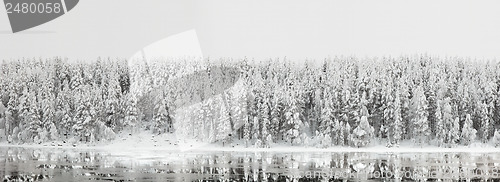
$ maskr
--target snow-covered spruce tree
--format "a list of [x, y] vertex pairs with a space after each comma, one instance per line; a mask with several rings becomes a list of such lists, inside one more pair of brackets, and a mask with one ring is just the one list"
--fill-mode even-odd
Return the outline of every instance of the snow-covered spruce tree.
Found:
[[5, 127], [7, 138], [9, 143], [16, 142], [18, 142], [14, 141], [14, 137], [17, 140], [17, 133], [14, 133], [14, 128], [18, 127], [19, 123], [19, 110], [18, 105], [19, 103], [18, 98], [18, 94], [15, 93], [15, 88], [11, 87], [10, 86], [11, 90], [9, 94], [9, 99], [7, 105], [7, 107], [5, 113]]
[[325, 134], [327, 135], [324, 135], [322, 140], [321, 143], [320, 147], [323, 148], [327, 148], [333, 145], [332, 138], [329, 134]]
[[411, 127], [412, 129], [411, 121], [412, 123], [411, 111], [410, 107], [411, 107], [410, 93], [409, 88], [409, 84], [404, 81], [403, 82], [404, 78], [402, 78], [398, 80], [398, 82], [401, 99], [401, 113], [403, 126], [407, 126], [402, 128], [402, 139], [411, 139], [412, 132]]
[[351, 92], [350, 90], [346, 90], [352, 87], [346, 87], [348, 88], [344, 88], [344, 98], [343, 115], [345, 115], [346, 116], [344, 121], [351, 123], [349, 124], [355, 126], [359, 123], [360, 115], [359, 110], [360, 112], [360, 105], [359, 93], [357, 92]]
[[[478, 88], [476, 93], [478, 94], [480, 98], [482, 103], [486, 105], [485, 110], [486, 114], [485, 115], [488, 119], [489, 127], [483, 128], [483, 138], [488, 141], [493, 137], [495, 130], [500, 123], [500, 120], [495, 121], [494, 116], [494, 110], [495, 100], [498, 99], [498, 95], [495, 94], [498, 90], [498, 84], [500, 81], [498, 81], [498, 72], [490, 68], [494, 66], [489, 64], [491, 63], [486, 63], [486, 65], [481, 65], [480, 70], [476, 79], [478, 79]], [[483, 120], [483, 115], [481, 112], [481, 120]], [[488, 76], [490, 75], [497, 75], [496, 77]], [[483, 105], [480, 110], [484, 109]], [[482, 112], [484, 111], [479, 111]]]
[[258, 97], [255, 92], [251, 91], [253, 90], [249, 88], [248, 93], [247, 107], [248, 112], [247, 119], [248, 122], [246, 126], [248, 130], [248, 135], [245, 135], [249, 137], [248, 144], [252, 144], [256, 141], [253, 141], [258, 139], [260, 129], [259, 128], [258, 107], [258, 101], [256, 98]]
[[[45, 141], [56, 140], [58, 139], [58, 133], [57, 129], [54, 124], [55, 120], [55, 115], [56, 111], [55, 104], [55, 96], [53, 93], [54, 88], [53, 83], [53, 78], [52, 78], [50, 73], [46, 75], [44, 79], [43, 79], [45, 83], [41, 86], [41, 91], [38, 96], [39, 100], [41, 100], [41, 107], [42, 113], [41, 117], [42, 123], [42, 127], [47, 131], [47, 135], [45, 136], [40, 135], [40, 139], [45, 142]], [[52, 133], [52, 132], [56, 132], [57, 133]]]
[[491, 140], [492, 140], [493, 143], [495, 147], [500, 147], [500, 130], [496, 129], [498, 130], [495, 130], [494, 135]]
[[435, 77], [434, 73], [431, 73], [428, 79], [427, 84], [428, 84], [425, 89], [425, 94], [427, 98], [428, 103], [428, 107], [427, 110], [429, 115], [428, 118], [428, 122], [430, 134], [429, 135], [429, 140], [433, 140], [435, 135], [436, 137], [436, 125], [437, 121], [435, 117], [436, 117], [436, 112], [439, 99], [438, 99], [436, 95], [435, 84]]
[[473, 128], [473, 123], [470, 114], [467, 114], [466, 117], [464, 124], [462, 128], [461, 139], [462, 144], [467, 145], [469, 145], [475, 140], [476, 136], [476, 129]]
[[248, 117], [245, 121], [243, 128], [243, 139], [245, 143], [245, 147], [248, 147], [252, 136], [251, 135], [251, 127], [249, 119], [251, 117]]
[[427, 101], [424, 92], [423, 88], [420, 86], [416, 86], [418, 87], [413, 90], [413, 97], [411, 103], [411, 109], [410, 109], [412, 116], [412, 125], [414, 129], [413, 130], [413, 139], [414, 143], [419, 145], [421, 146], [427, 141], [429, 134], [430, 136], [430, 131], [428, 123]]
[[352, 143], [352, 138], [351, 129], [352, 129], [349, 123], [350, 122], [345, 122], [343, 136], [344, 134], [344, 144], [345, 146], [349, 146], [352, 145], [353, 141]]
[[496, 121], [495, 125], [500, 125], [500, 88], [497, 92], [497, 98], [495, 100], [494, 107], [493, 111], [492, 109], [494, 121]]
[[[80, 97], [81, 102], [80, 100], [79, 104], [80, 104], [77, 109], [77, 115], [76, 124], [73, 126], [74, 132], [78, 133], [80, 138], [80, 141], [85, 142], [92, 142], [94, 132], [93, 131], [93, 130], [95, 126], [95, 118], [93, 117], [93, 113], [95, 110], [93, 105], [92, 105], [90, 93], [89, 91], [84, 91]], [[89, 86], [85, 86], [85, 90], [90, 90]]]
[[395, 145], [398, 146], [400, 141], [402, 140], [403, 124], [401, 113], [401, 103], [400, 96], [398, 92], [396, 92], [396, 95], [391, 107], [392, 109], [391, 113], [392, 115], [392, 122], [389, 126], [389, 138], [391, 145]]
[[259, 118], [257, 117], [253, 117], [252, 132], [252, 138], [254, 141], [254, 146], [257, 147], [261, 147], [262, 143], [262, 139], [260, 137], [260, 125]]
[[[478, 130], [478, 139], [482, 138], [481, 137], [481, 131], [479, 126], [480, 122], [477, 116], [478, 115], [476, 103], [477, 103], [474, 98], [476, 98], [475, 94], [471, 91], [475, 90], [474, 85], [469, 79], [464, 79], [457, 84], [456, 89], [451, 89], [449, 98], [456, 100], [456, 110], [454, 114], [458, 115], [459, 121], [463, 124], [465, 120], [467, 114], [470, 114], [473, 121], [473, 127]], [[446, 129], [446, 124], [445, 127]]]
[[231, 134], [231, 129], [229, 113], [225, 105], [223, 103], [220, 108], [220, 121], [217, 121], [217, 132], [216, 136], [217, 140], [222, 142], [223, 143], [223, 147], [229, 140], [229, 134]]
[[263, 147], [268, 148], [269, 148], [272, 142], [272, 140], [268, 140], [268, 139], [272, 139], [268, 130], [269, 122], [270, 124], [269, 116], [269, 112], [268, 99], [266, 98], [264, 98], [259, 108], [260, 108], [260, 112], [259, 113], [261, 117], [261, 135]]
[[446, 140], [447, 132], [447, 128], [445, 128], [445, 123], [442, 116], [441, 102], [439, 99], [436, 104], [435, 117], [435, 125], [436, 139], [438, 146], [442, 146], [445, 144]]
[[[30, 112], [31, 100], [35, 100], [36, 101], [35, 95], [33, 93], [29, 92], [27, 86], [25, 86], [22, 90], [22, 94], [19, 96], [17, 105], [18, 116], [19, 120], [13, 128], [16, 127], [19, 129], [24, 128], [22, 129], [27, 129], [29, 122], [30, 124], [30, 119], [32, 114]], [[26, 134], [29, 130], [22, 130], [23, 133], [15, 133], [17, 139], [19, 139], [19, 142], [24, 143], [27, 138]], [[14, 104], [13, 101], [12, 104]], [[23, 137], [20, 136], [23, 135]], [[36, 108], [36, 103], [35, 106]]]
[[273, 140], [274, 141], [282, 140], [282, 134], [280, 131], [282, 125], [282, 117], [281, 119], [282, 111], [281, 96], [275, 93], [273, 96], [273, 99], [271, 103], [271, 116], [270, 126], [269, 130]]
[[[37, 103], [30, 103], [32, 102], [36, 102], [35, 94], [31, 91], [28, 91], [28, 85], [22, 85], [18, 88], [23, 91], [18, 97], [17, 101], [10, 98], [8, 109], [13, 111], [17, 110], [18, 116], [18, 121], [11, 124], [12, 131], [13, 139], [18, 142], [21, 143], [29, 142], [33, 142], [33, 138], [30, 137], [32, 133], [36, 132], [36, 127], [34, 130], [30, 131], [29, 125], [33, 117], [38, 118], [37, 111], [32, 111], [37, 108], [38, 110]], [[11, 105], [16, 108], [15, 110], [11, 109], [10, 106]], [[14, 93], [10, 95], [17, 95], [17, 93]], [[17, 119], [13, 118], [15, 122], [15, 120]], [[33, 109], [30, 108], [33, 107]], [[15, 98], [17, 97], [12, 97]]]
[[[71, 129], [74, 124], [73, 117], [69, 104], [64, 104], [62, 109], [61, 112], [62, 117], [61, 118], [61, 122], [59, 130], [65, 138], [65, 139], [69, 139], [68, 138], [71, 133], [70, 134]], [[62, 130], [64, 131], [61, 131]]]
[[80, 135], [83, 135], [84, 123], [87, 118], [88, 114], [89, 115], [85, 104], [86, 102], [83, 94], [80, 90], [73, 92], [75, 99], [75, 110], [73, 116], [74, 125], [72, 127], [70, 133], [74, 133], [77, 135], [74, 137], [79, 137], [78, 139], [82, 140], [83, 136]]
[[89, 136], [89, 141], [93, 143], [93, 142], [97, 142], [106, 141], [114, 139], [114, 133], [110, 127], [106, 125], [106, 119], [105, 115], [106, 115], [104, 102], [104, 98], [102, 96], [102, 92], [103, 88], [101, 88], [98, 86], [94, 86], [91, 90], [91, 103], [90, 112], [93, 122], [91, 123], [91, 127], [90, 131], [93, 133]]
[[[245, 94], [244, 93], [248, 92], [245, 90], [249, 87], [247, 87], [242, 80], [238, 80], [235, 84], [233, 88], [229, 90], [230, 100], [229, 98], [230, 106], [230, 110], [232, 114], [231, 114], [234, 125], [233, 126], [237, 135], [238, 139], [242, 139], [243, 137], [243, 129], [247, 116], [246, 99], [247, 99]], [[277, 135], [273, 132], [273, 128], [271, 125], [270, 132], [274, 134], [271, 135], [273, 136]]]
[[394, 120], [395, 110], [395, 103], [391, 91], [385, 91], [384, 98], [385, 98], [385, 102], [383, 106], [382, 107], [384, 108], [383, 113], [383, 117], [384, 123], [388, 123], [388, 126], [381, 125], [380, 131], [379, 132], [379, 136], [381, 140], [384, 134], [384, 130], [382, 129], [386, 129], [387, 132], [385, 133], [387, 136], [387, 146], [392, 146], [393, 142], [393, 134], [394, 134], [393, 130], [393, 126], [395, 122]]
[[[43, 129], [47, 131], [48, 135], [44, 136], [40, 135], [40, 139], [44, 142], [51, 140], [57, 140], [58, 138], [58, 132], [54, 125], [55, 116], [55, 112], [54, 103], [53, 104], [54, 99], [53, 95], [49, 92], [43, 91], [46, 93], [43, 93], [41, 107], [42, 105], [42, 125]], [[52, 133], [52, 132], [56, 132], [57, 133]]]
[[371, 140], [374, 135], [374, 128], [369, 124], [367, 116], [361, 116], [360, 122], [358, 126], [353, 130], [352, 135], [352, 141], [354, 146], [360, 148], [358, 147], [363, 147], [367, 145], [371, 142]]
[[[196, 140], [202, 141], [205, 142], [208, 135], [207, 134], [207, 123], [205, 123], [205, 116], [208, 111], [208, 108], [204, 107], [205, 106], [201, 103], [199, 104], [194, 105], [196, 106], [191, 106], [189, 107], [194, 107], [198, 108], [191, 112], [193, 112], [194, 124], [196, 131], [193, 136]], [[184, 110], [188, 110], [190, 109], [186, 109]]]
[[59, 122], [55, 122], [57, 128], [61, 135], [64, 139], [68, 139], [70, 134], [71, 128], [74, 125], [73, 120], [73, 111], [72, 113], [73, 102], [74, 98], [70, 96], [72, 95], [69, 89], [69, 86], [67, 82], [65, 82], [67, 81], [63, 82], [63, 88], [59, 93], [57, 98], [56, 99], [57, 106], [56, 109], [56, 118], [58, 118]]
[[[198, 132], [193, 135], [195, 138], [199, 140], [204, 142], [208, 142], [208, 139], [210, 135], [210, 121], [212, 117], [212, 112], [209, 107], [208, 102], [201, 102], [199, 105], [198, 113], [196, 115], [195, 120], [195, 125]], [[178, 120], [183, 122], [177, 122], [177, 125], [181, 125], [182, 123], [186, 123], [184, 119], [182, 119]], [[181, 131], [186, 129], [184, 129], [182, 127]], [[178, 115], [180, 114], [175, 114]]]
[[[360, 117], [362, 116], [366, 116], [368, 118], [370, 115], [367, 108], [368, 102], [367, 98], [366, 97], [366, 92], [363, 92], [361, 98], [359, 102], [359, 111]], [[360, 122], [360, 119], [359, 120]]]
[[340, 121], [338, 121], [339, 123], [339, 128], [337, 136], [338, 137], [336, 143], [336, 145], [341, 146], [342, 146], [346, 145], [346, 141], [345, 132], [346, 128], [345, 127], [345, 123]]
[[27, 102], [29, 103], [29, 107], [25, 111], [23, 114], [25, 122], [24, 127], [19, 127], [22, 128], [26, 127], [24, 128], [27, 130], [21, 130], [21, 132], [19, 136], [19, 138], [23, 142], [27, 142], [31, 143], [32, 142], [39, 143], [43, 142], [40, 138], [40, 134], [45, 131], [43, 127], [42, 126], [42, 122], [40, 118], [38, 106], [36, 99], [35, 93], [29, 92]]
[[128, 126], [134, 127], [139, 121], [139, 113], [137, 105], [137, 98], [135, 94], [133, 93], [129, 93], [128, 95], [127, 93], [127, 98], [125, 106], [126, 112], [125, 110], [125, 115], [123, 121], [123, 125]]
[[[352, 96], [351, 91], [346, 88], [342, 88], [342, 101], [341, 110], [339, 116], [339, 118], [344, 125], [343, 138], [344, 138], [343, 145], [344, 145], [348, 146], [352, 144], [351, 135], [351, 123], [357, 123], [359, 119], [357, 118], [358, 116], [358, 106], [357, 95], [353, 100]], [[357, 104], [348, 104], [351, 102], [355, 102]], [[352, 95], [356, 95], [358, 94], [354, 94]]]
[[109, 72], [107, 78], [108, 82], [106, 91], [106, 95], [104, 103], [106, 118], [105, 117], [106, 125], [112, 128], [117, 128], [120, 130], [121, 126], [122, 128], [120, 121], [119, 122], [120, 116], [120, 111], [119, 113], [120, 108], [119, 103], [121, 95], [121, 89], [119, 84], [118, 75], [114, 70], [109, 70]]
[[332, 132], [329, 134], [324, 135], [325, 137], [328, 136], [332, 139], [330, 139], [331, 143], [329, 145], [329, 146], [340, 145], [344, 142], [339, 141], [342, 139], [343, 139], [343, 132], [342, 123], [336, 118], [335, 117], [333, 121]]
[[334, 126], [332, 132], [334, 132], [330, 135], [332, 138], [332, 145], [337, 145], [341, 146], [344, 145], [344, 122], [342, 122], [341, 117], [339, 114], [339, 105], [340, 100], [339, 98], [339, 94], [336, 89], [332, 88], [331, 90], [332, 94], [330, 95], [331, 97], [331, 107], [333, 112], [332, 115], [334, 118]]
[[[209, 131], [207, 132], [208, 138], [208, 142], [215, 142], [217, 141], [218, 123], [221, 121], [216, 121], [220, 113], [220, 111], [215, 109], [220, 109], [220, 106], [217, 105], [213, 100], [214, 99], [208, 99], [204, 101], [204, 106], [201, 106], [206, 109], [205, 122], [206, 122], [208, 126], [207, 130]], [[182, 130], [189, 130], [191, 126], [192, 128], [191, 122], [181, 122], [184, 123], [184, 127], [187, 128]], [[215, 113], [215, 112], [219, 112], [219, 113]], [[184, 132], [187, 133], [189, 132]]]
[[[153, 128], [154, 133], [158, 134], [159, 135], [165, 133], [167, 128], [166, 124], [169, 119], [169, 115], [166, 104], [168, 104], [167, 103], [163, 94], [159, 94], [160, 96], [155, 106], [155, 113], [153, 119], [155, 124], [154, 125], [154, 130]], [[191, 121], [187, 121], [185, 122], [189, 122]]]
[[442, 116], [444, 124], [444, 128], [446, 128], [445, 137], [445, 142], [448, 146], [449, 147], [453, 146], [458, 142], [460, 133], [459, 130], [459, 124], [457, 119], [456, 121], [456, 117], [453, 116], [453, 112], [451, 104], [450, 98], [445, 98], [444, 102], [443, 100]]
[[488, 112], [488, 106], [486, 103], [482, 102], [478, 102], [477, 104], [479, 113], [478, 113], [480, 121], [480, 134], [481, 140], [484, 144], [485, 143], [489, 141], [490, 132], [492, 127], [491, 126], [490, 117], [489, 119]]
[[[321, 110], [321, 114], [320, 121], [321, 121], [319, 129], [322, 131], [321, 136], [324, 137], [329, 136], [327, 137], [331, 137], [334, 136], [328, 140], [323, 140], [322, 145], [324, 147], [328, 147], [332, 145], [331, 141], [335, 141], [336, 144], [337, 142], [337, 133], [336, 132], [338, 128], [338, 121], [335, 120], [337, 119], [334, 119], [332, 106], [330, 94], [326, 91], [324, 100], [323, 109]], [[330, 141], [330, 143], [323, 143], [327, 141]]]
[[351, 139], [354, 146], [360, 148], [358, 147], [363, 147], [369, 144], [374, 136], [374, 129], [370, 124], [368, 120], [368, 116], [369, 116], [368, 110], [366, 106], [367, 102], [365, 98], [365, 94], [363, 94], [363, 95], [360, 102], [361, 106], [361, 110], [360, 111], [361, 117], [359, 121], [360, 121], [357, 127], [353, 130]]
[[71, 90], [75, 90], [79, 88], [83, 83], [82, 73], [81, 66], [77, 64], [76, 65], [72, 65], [72, 67], [70, 75], [70, 80], [69, 85], [70, 83], [70, 88]]
[[299, 109], [297, 105], [296, 97], [294, 95], [296, 94], [294, 94], [289, 97], [289, 102], [287, 107], [287, 111], [285, 113], [285, 118], [287, 122], [288, 128], [285, 139], [288, 141], [293, 145], [298, 145], [302, 143], [301, 141], [300, 134], [301, 128], [303, 124], [303, 123], [300, 117], [300, 113]]

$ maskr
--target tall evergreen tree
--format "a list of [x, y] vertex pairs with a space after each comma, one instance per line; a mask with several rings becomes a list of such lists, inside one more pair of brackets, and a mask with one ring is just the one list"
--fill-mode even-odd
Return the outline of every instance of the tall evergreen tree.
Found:
[[463, 126], [461, 136], [461, 140], [464, 145], [469, 145], [473, 142], [476, 137], [476, 129], [473, 128], [473, 125], [472, 120], [470, 114], [468, 114], [467, 113], [465, 122]]
[[300, 117], [300, 111], [298, 107], [295, 96], [292, 95], [289, 103], [288, 108], [285, 114], [285, 118], [287, 122], [288, 127], [288, 130], [286, 134], [286, 140], [290, 142], [291, 142], [292, 145], [297, 145], [301, 143], [301, 141], [299, 137], [300, 133], [301, 130], [300, 130], [303, 125], [303, 123]]
[[419, 145], [422, 146], [422, 145], [427, 139], [430, 133], [428, 122], [428, 115], [427, 108], [428, 106], [426, 98], [424, 94], [423, 88], [421, 86], [417, 86], [417, 87], [413, 92], [413, 97], [411, 103], [412, 103], [411, 107], [412, 117], [412, 127], [414, 127], [413, 134], [414, 139], [414, 143]]
[[323, 108], [321, 111], [321, 121], [319, 129], [322, 131], [322, 135], [324, 136], [328, 136], [332, 137], [330, 140], [337, 142], [337, 136], [336, 130], [338, 127], [338, 121], [334, 118], [332, 105], [331, 98], [329, 93], [325, 93], [325, 97], [323, 101]]
[[354, 129], [352, 135], [352, 139], [353, 145], [359, 148], [359, 147], [363, 147], [369, 144], [370, 143], [373, 136], [374, 129], [373, 128], [369, 123], [367, 117], [368, 116], [361, 116], [360, 122], [358, 126]]
[[123, 125], [133, 127], [137, 125], [139, 121], [139, 113], [137, 103], [137, 99], [135, 95], [136, 94], [130, 93], [127, 96], [126, 104], [125, 106], [126, 110], [125, 112], [125, 116], [123, 120]]
[[[167, 121], [170, 119], [166, 104], [168, 104], [163, 96], [161, 96], [155, 107], [155, 111], [156, 110], [153, 120], [154, 118], [154, 132], [158, 134], [162, 134], [166, 132], [167, 130]], [[192, 122], [188, 120], [186, 121], [183, 122]]]
[[389, 137], [391, 141], [390, 142], [392, 146], [392, 144], [396, 145], [399, 145], [399, 143], [402, 139], [403, 128], [403, 124], [401, 112], [401, 102], [400, 98], [399, 93], [396, 92], [396, 96], [392, 105], [392, 110], [391, 115], [392, 113], [392, 123], [390, 126], [389, 132], [391, 137]]
[[[441, 102], [439, 99], [436, 104], [435, 117], [434, 115], [435, 121], [435, 128], [436, 138], [438, 145], [438, 146], [442, 146], [448, 141], [445, 141], [447, 137], [447, 129], [445, 125], [445, 123], [443, 119], [441, 106]], [[448, 110], [445, 117], [445, 119], [449, 120], [450, 114], [449, 116]], [[447, 105], [446, 107], [450, 107], [446, 109], [451, 109], [451, 106]]]
[[490, 137], [491, 125], [490, 119], [488, 115], [488, 106], [485, 102], [480, 103], [482, 102], [478, 103], [479, 116], [480, 122], [480, 133], [481, 141], [484, 143], [488, 142]]
[[228, 143], [229, 135], [230, 133], [231, 135], [231, 130], [229, 118], [229, 114], [227, 108], [223, 105], [221, 105], [220, 114], [220, 121], [217, 121], [217, 132], [216, 130], [217, 136], [216, 135], [217, 139], [218, 140], [223, 142], [223, 146], [227, 141]]

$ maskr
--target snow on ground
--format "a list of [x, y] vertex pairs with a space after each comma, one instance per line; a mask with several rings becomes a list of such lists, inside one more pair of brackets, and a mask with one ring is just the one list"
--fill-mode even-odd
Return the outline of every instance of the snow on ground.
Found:
[[272, 144], [271, 148], [257, 148], [252, 146], [246, 147], [243, 141], [235, 141], [231, 144], [222, 146], [222, 143], [204, 143], [193, 140], [179, 140], [172, 134], [154, 135], [147, 131], [134, 134], [122, 133], [113, 141], [94, 144], [75, 144], [60, 142], [51, 142], [39, 144], [27, 144], [17, 145], [4, 142], [0, 143], [0, 147], [46, 148], [71, 149], [76, 149], [103, 150], [114, 153], [127, 153], [144, 154], [144, 157], [154, 156], [155, 152], [161, 151], [165, 152], [169, 151], [174, 152], [200, 152], [204, 151], [217, 152], [298, 152], [359, 152], [382, 153], [440, 153], [449, 152], [488, 153], [499, 152], [500, 149], [494, 147], [489, 144], [473, 143], [469, 146], [457, 146], [453, 148], [446, 148], [427, 145], [421, 146], [416, 146], [410, 141], [405, 141], [401, 143], [399, 147], [393, 147], [389, 148], [382, 144], [372, 143], [371, 146], [359, 148], [337, 146], [328, 148], [321, 148], [297, 146], [291, 146], [287, 143], [278, 143]]

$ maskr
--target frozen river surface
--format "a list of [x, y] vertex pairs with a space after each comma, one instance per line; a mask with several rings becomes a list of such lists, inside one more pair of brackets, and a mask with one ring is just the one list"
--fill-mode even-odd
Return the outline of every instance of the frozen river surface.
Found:
[[363, 153], [291, 152], [287, 153], [279, 152], [177, 152], [160, 151], [130, 152], [125, 151], [115, 152], [96, 150], [86, 150], [76, 149], [0, 147], [0, 174], [4, 181], [330, 181], [351, 179], [365, 181], [403, 181], [444, 179], [482, 181], [486, 179], [500, 180], [500, 153]]

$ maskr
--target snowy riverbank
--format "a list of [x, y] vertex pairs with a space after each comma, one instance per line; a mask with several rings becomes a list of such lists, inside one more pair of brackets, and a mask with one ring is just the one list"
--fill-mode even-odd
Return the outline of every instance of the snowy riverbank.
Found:
[[92, 144], [75, 144], [60, 142], [51, 142], [39, 144], [22, 144], [20, 145], [4, 143], [0, 143], [0, 147], [44, 148], [49, 149], [70, 149], [93, 150], [102, 150], [112, 152], [120, 152], [127, 151], [131, 152], [152, 151], [190, 152], [199, 152], [203, 151], [218, 152], [298, 152], [359, 152], [382, 153], [444, 153], [448, 152], [485, 153], [491, 153], [500, 151], [500, 149], [487, 144], [483, 144], [478, 142], [473, 143], [469, 146], [457, 146], [453, 148], [446, 148], [434, 146], [415, 146], [411, 141], [402, 142], [399, 147], [387, 147], [381, 144], [379, 145], [374, 143], [370, 146], [359, 148], [335, 146], [336, 147], [322, 148], [295, 146], [291, 146], [286, 143], [275, 143], [269, 148], [257, 148], [252, 146], [246, 147], [241, 141], [236, 141], [229, 145], [222, 146], [222, 143], [213, 143], [209, 144], [192, 141], [177, 141], [175, 136], [171, 134], [157, 135], [152, 135], [148, 132], [143, 132], [133, 135], [119, 135], [114, 141]]

